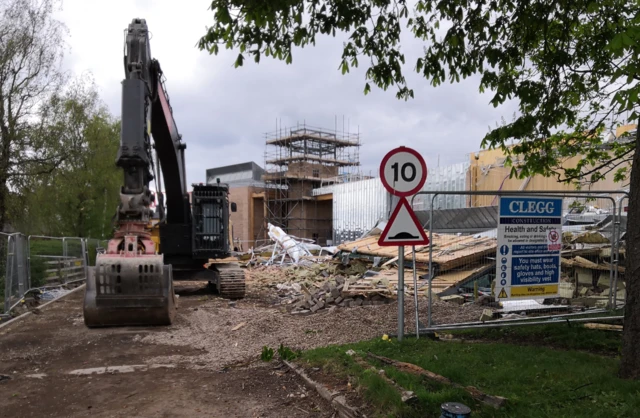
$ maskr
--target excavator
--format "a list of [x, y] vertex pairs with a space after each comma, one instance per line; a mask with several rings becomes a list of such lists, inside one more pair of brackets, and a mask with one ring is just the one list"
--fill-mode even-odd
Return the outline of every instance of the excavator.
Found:
[[[159, 61], [151, 56], [148, 27], [145, 19], [134, 18], [125, 33], [125, 49], [124, 60], [125, 78], [122, 82], [122, 107], [120, 145], [116, 157], [116, 166], [122, 169], [124, 175], [120, 193], [120, 201], [114, 217], [115, 231], [104, 252], [97, 255], [95, 266], [88, 269], [83, 310], [86, 327], [171, 325], [177, 310], [174, 280], [207, 281], [221, 297], [229, 299], [243, 298], [245, 294], [245, 279], [243, 270], [236, 261], [227, 262], [232, 253], [232, 242], [229, 237], [230, 213], [237, 210], [237, 206], [229, 201], [229, 186], [218, 181], [214, 184], [192, 184], [191, 197], [187, 188], [185, 165], [186, 145], [177, 129]], [[155, 184], [155, 194], [149, 188], [153, 180]], [[155, 202], [156, 210], [149, 208]], [[165, 193], [160, 189], [164, 183]]]

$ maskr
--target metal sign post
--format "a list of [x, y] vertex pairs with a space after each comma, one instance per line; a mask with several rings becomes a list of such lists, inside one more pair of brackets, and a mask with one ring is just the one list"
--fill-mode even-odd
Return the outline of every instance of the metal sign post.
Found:
[[[380, 164], [380, 178], [386, 190], [393, 195], [401, 197], [378, 241], [378, 246], [398, 246], [398, 340], [402, 342], [404, 334], [404, 246], [412, 246], [415, 302], [417, 308], [417, 292], [415, 262], [415, 245], [429, 245], [429, 240], [409, 203], [407, 197], [419, 192], [426, 181], [427, 175], [427, 169], [425, 161], [419, 153], [413, 149], [402, 146], [387, 153]], [[416, 315], [416, 329], [419, 329]]]

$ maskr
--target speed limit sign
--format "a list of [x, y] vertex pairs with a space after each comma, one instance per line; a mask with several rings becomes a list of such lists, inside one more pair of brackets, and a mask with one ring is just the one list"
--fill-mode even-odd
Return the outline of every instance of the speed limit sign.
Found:
[[383, 158], [380, 167], [380, 175], [382, 183], [389, 193], [401, 197], [405, 197], [410, 196], [418, 192], [422, 188], [426, 181], [427, 175], [427, 169], [425, 161], [419, 153], [413, 149], [402, 146], [392, 150]]

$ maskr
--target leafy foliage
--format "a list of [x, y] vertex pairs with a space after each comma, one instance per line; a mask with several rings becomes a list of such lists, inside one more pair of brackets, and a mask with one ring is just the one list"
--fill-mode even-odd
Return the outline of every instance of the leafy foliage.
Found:
[[[349, 38], [344, 44], [340, 68], [343, 74], [358, 66], [360, 57], [367, 57], [365, 94], [370, 91], [372, 83], [382, 89], [397, 86], [397, 98], [407, 99], [415, 96], [405, 78], [405, 56], [400, 47], [403, 27], [424, 45], [423, 55], [415, 59], [414, 70], [435, 86], [475, 76], [479, 81], [479, 92], [493, 91], [492, 103], [495, 107], [513, 98], [519, 101], [519, 117], [492, 130], [483, 138], [482, 146], [502, 148], [509, 156], [507, 162], [513, 164], [512, 175], [523, 177], [538, 173], [557, 176], [559, 180], [587, 183], [598, 181], [614, 169], [616, 181], [628, 178], [633, 141], [602, 142], [605, 130], [637, 120], [640, 71], [640, 4], [626, 0], [530, 1], [504, 0], [486, 1], [452, 0], [417, 0], [411, 14], [405, 0], [370, 1], [356, 0], [275, 0], [271, 2], [215, 0], [210, 4], [216, 21], [199, 41], [199, 47], [217, 55], [220, 46], [240, 49], [235, 65], [243, 65], [247, 53], [258, 63], [262, 55], [292, 63], [293, 48], [314, 44], [317, 36], [345, 32]], [[568, 159], [579, 154], [585, 156], [574, 166], [565, 166]]]
[[50, 17], [54, 8], [55, 0], [11, 0], [0, 3], [0, 229], [6, 226], [10, 195], [32, 176], [52, 173], [69, 155], [66, 147], [58, 145], [65, 139], [60, 136], [61, 130], [51, 129], [48, 107], [44, 102], [66, 82], [66, 76], [58, 67], [62, 60], [64, 26]]
[[100, 103], [95, 86], [89, 77], [79, 79], [66, 91], [58, 95], [54, 95], [50, 100], [51, 112], [55, 114], [53, 126], [48, 129], [59, 129], [65, 137], [64, 146], [69, 147], [67, 152], [73, 157], [64, 161], [52, 175], [31, 177], [22, 190], [24, 203], [22, 229], [31, 233], [55, 236], [106, 237], [111, 230], [111, 218], [119, 198], [118, 193], [122, 174], [115, 164], [115, 157], [119, 144], [119, 122], [113, 119], [104, 106]]

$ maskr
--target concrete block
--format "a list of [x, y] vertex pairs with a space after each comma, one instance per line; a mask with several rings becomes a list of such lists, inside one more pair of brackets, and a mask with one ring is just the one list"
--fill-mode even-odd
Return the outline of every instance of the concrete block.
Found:
[[331, 296], [335, 299], [341, 295], [341, 291], [335, 287], [333, 287], [330, 291]]
[[488, 321], [493, 319], [493, 311], [490, 309], [484, 309], [480, 317], [480, 321]]
[[312, 307], [311, 306], [311, 311], [315, 313], [316, 312], [319, 310], [324, 308], [325, 306], [325, 302], [322, 300], [317, 303], [317, 304]]
[[352, 302], [352, 306], [361, 306], [363, 303], [363, 299], [358, 298], [356, 299]]
[[335, 302], [337, 304], [339, 304], [345, 299], [341, 297], [341, 296], [337, 298], [336, 297]]
[[560, 282], [559, 287], [559, 297], [564, 298], [572, 298], [574, 293], [575, 287], [574, 283]]

